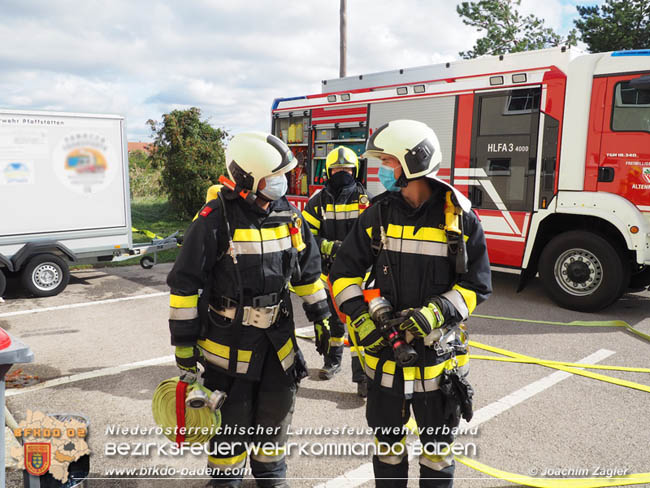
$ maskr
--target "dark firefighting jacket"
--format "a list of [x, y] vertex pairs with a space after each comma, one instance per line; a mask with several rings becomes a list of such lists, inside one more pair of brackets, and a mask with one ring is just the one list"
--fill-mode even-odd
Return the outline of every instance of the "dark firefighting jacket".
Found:
[[[303, 299], [303, 306], [309, 320], [318, 321], [329, 316], [324, 286], [320, 278], [320, 258], [317, 246], [298, 210], [284, 198], [272, 202], [267, 210], [251, 205], [229, 190], [223, 188], [220, 197], [207, 203], [190, 226], [185, 236], [181, 250], [166, 282], [171, 288], [169, 325], [173, 345], [198, 345], [207, 361], [231, 374], [259, 380], [261, 366], [270, 347], [274, 350], [287, 373], [291, 374], [298, 348], [296, 341], [288, 284], [292, 284], [294, 291]], [[263, 329], [225, 318], [215, 311], [239, 305], [242, 297], [244, 306], [265, 307], [282, 303], [277, 321], [269, 328]], [[304, 243], [303, 249], [297, 249], [292, 237], [292, 228], [299, 233]], [[228, 225], [224, 217], [224, 203]]]
[[[491, 276], [484, 233], [477, 217], [472, 211], [463, 213], [463, 230], [468, 260], [468, 272], [456, 276], [454, 264], [449, 258], [444, 216], [445, 188], [435, 182], [431, 182], [434, 193], [432, 197], [415, 210], [405, 201], [400, 192], [386, 192], [375, 199], [372, 206], [362, 214], [339, 250], [330, 274], [334, 298], [342, 312], [354, 319], [367, 310], [362, 294], [362, 282], [367, 269], [373, 267], [374, 288], [380, 288], [382, 296], [388, 299], [396, 312], [426, 306], [434, 297], [438, 297], [447, 326], [456, 324], [466, 319], [480, 302], [484, 301], [491, 293]], [[421, 338], [411, 342], [419, 356], [417, 366], [402, 368], [396, 366], [392, 350], [386, 347], [376, 354], [366, 352], [366, 373], [381, 387], [396, 394], [409, 396], [415, 393], [437, 390], [439, 377], [443, 370], [455, 364], [462, 369], [467, 369], [468, 353], [460, 350], [460, 341], [456, 341], [456, 354], [438, 355], [433, 348], [425, 346]], [[380, 251], [372, 247], [380, 242], [380, 213], [385, 235]]]
[[[364, 187], [356, 181], [354, 184], [341, 188], [338, 194], [326, 184], [324, 188], [312, 196], [303, 210], [303, 216], [308, 223], [320, 249], [322, 240], [333, 241], [343, 241], [352, 228], [359, 215], [365, 211], [369, 205], [370, 198]], [[328, 271], [324, 266], [323, 272], [326, 276]]]

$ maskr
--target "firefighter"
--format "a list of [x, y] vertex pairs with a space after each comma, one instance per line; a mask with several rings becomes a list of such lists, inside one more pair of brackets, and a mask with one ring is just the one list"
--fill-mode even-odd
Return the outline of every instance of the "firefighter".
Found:
[[169, 321], [172, 343], [176, 348], [176, 363], [182, 369], [196, 374], [198, 361], [204, 366], [203, 379], [206, 389], [224, 391], [228, 396], [222, 408], [222, 430], [210, 440], [208, 466], [212, 468], [213, 486], [240, 486], [242, 477], [239, 471], [246, 466], [246, 444], [268, 445], [251, 455], [250, 468], [260, 487], [286, 487], [286, 467], [283, 447], [292, 415], [298, 382], [307, 375], [305, 362], [296, 342], [292, 306], [288, 290], [289, 283], [302, 299], [307, 318], [326, 332], [329, 312], [324, 285], [320, 278], [320, 258], [315, 241], [299, 212], [284, 196], [287, 190], [286, 173], [296, 166], [296, 160], [288, 147], [277, 137], [259, 132], [235, 134], [226, 151], [226, 165], [230, 181], [203, 207], [187, 231], [181, 251], [166, 281], [171, 289]]
[[[376, 442], [385, 443], [372, 458], [377, 487], [407, 487], [408, 467], [404, 426], [412, 412], [420, 429], [422, 446], [429, 446], [420, 457], [420, 487], [452, 487], [454, 464], [449, 447], [453, 441], [453, 428], [459, 424], [460, 409], [472, 398], [445, 395], [441, 382], [443, 378], [455, 378], [455, 384], [466, 382], [468, 356], [463, 334], [455, 331], [443, 342], [440, 333], [467, 319], [477, 305], [491, 294], [491, 277], [483, 230], [467, 199], [451, 186], [435, 177], [441, 162], [440, 144], [433, 130], [423, 123], [409, 120], [396, 120], [379, 127], [367, 142], [365, 156], [382, 159], [378, 177], [387, 191], [373, 200], [373, 204], [358, 220], [338, 252], [330, 274], [334, 298], [341, 311], [348, 316], [365, 349], [365, 367], [369, 382], [366, 416], [369, 426], [375, 430]], [[370, 279], [392, 306], [395, 312], [389, 324], [401, 339], [389, 335], [372, 320], [361, 289], [363, 277], [369, 267], [373, 267]], [[401, 367], [397, 362], [399, 350], [408, 340], [418, 357], [414, 364]]]
[[[312, 196], [303, 211], [303, 216], [309, 224], [319, 246], [323, 271], [322, 279], [326, 282], [328, 273], [338, 249], [358, 217], [369, 205], [369, 196], [366, 190], [358, 180], [359, 174], [359, 161], [355, 152], [345, 146], [338, 146], [327, 155], [326, 164], [327, 181], [323, 189]], [[328, 353], [323, 348], [324, 364], [319, 373], [319, 377], [324, 380], [329, 380], [340, 370], [344, 346], [345, 326], [338, 317], [328, 293], [328, 299], [331, 315], [329, 323], [331, 334]], [[367, 383], [358, 355], [361, 351], [352, 345], [352, 380], [356, 383], [359, 396], [363, 397], [367, 396]]]

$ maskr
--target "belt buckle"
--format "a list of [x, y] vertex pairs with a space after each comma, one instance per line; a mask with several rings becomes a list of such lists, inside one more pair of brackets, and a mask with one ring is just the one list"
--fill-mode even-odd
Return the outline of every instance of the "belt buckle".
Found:
[[249, 324], [259, 328], [267, 328], [271, 325], [273, 316], [273, 307], [251, 307], [249, 316], [248, 320]]

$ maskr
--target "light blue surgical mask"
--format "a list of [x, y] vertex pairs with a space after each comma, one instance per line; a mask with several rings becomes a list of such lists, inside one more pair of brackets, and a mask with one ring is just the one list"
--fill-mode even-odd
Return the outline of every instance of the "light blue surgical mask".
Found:
[[265, 178], [266, 185], [264, 189], [258, 191], [260, 194], [269, 200], [274, 201], [280, 198], [285, 195], [288, 189], [288, 184], [286, 176], [283, 174], [275, 176], [270, 176]]
[[394, 192], [399, 192], [401, 187], [397, 186], [397, 181], [394, 176], [394, 169], [383, 166], [379, 166], [378, 176], [380, 181], [387, 191]]

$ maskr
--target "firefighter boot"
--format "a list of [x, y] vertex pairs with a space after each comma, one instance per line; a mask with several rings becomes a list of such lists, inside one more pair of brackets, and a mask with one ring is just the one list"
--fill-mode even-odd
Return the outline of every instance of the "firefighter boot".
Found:
[[334, 375], [340, 371], [341, 367], [341, 363], [343, 352], [344, 346], [330, 346], [330, 350], [329, 354], [325, 356], [324, 365], [319, 372], [319, 378], [323, 380], [327, 380], [331, 379]]
[[257, 486], [260, 488], [289, 488], [289, 485], [286, 480], [286, 473], [287, 469], [286, 464], [286, 460], [283, 458], [277, 461], [263, 462], [256, 460], [254, 455], [252, 456], [250, 462], [251, 469], [256, 480]]

